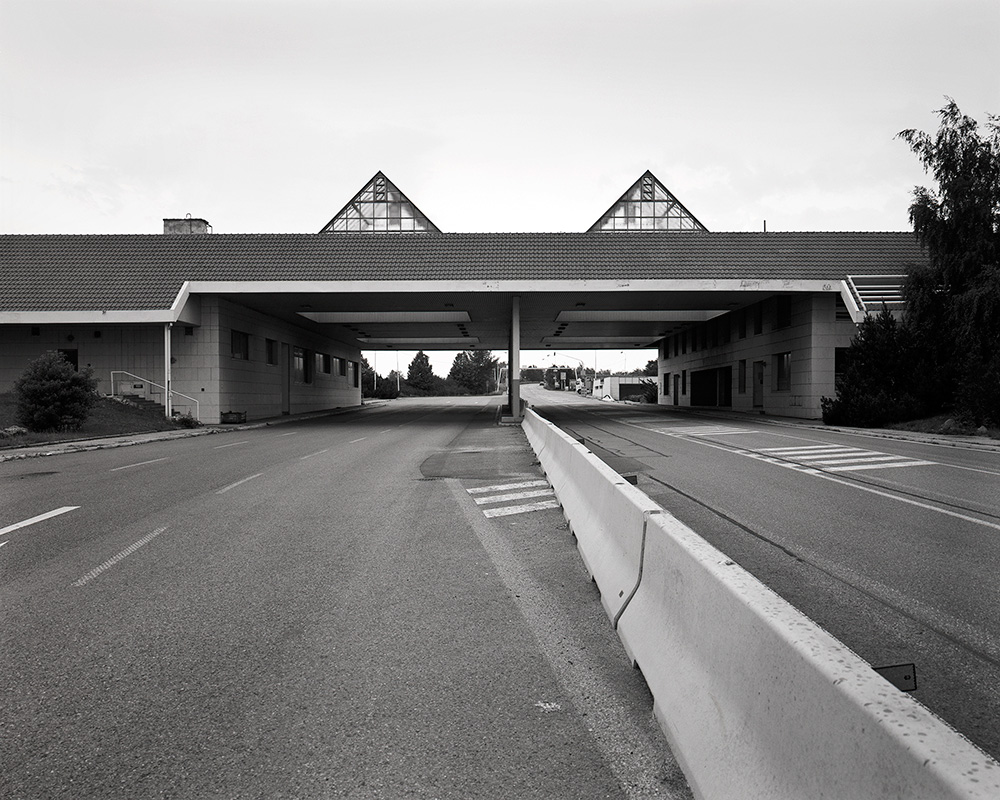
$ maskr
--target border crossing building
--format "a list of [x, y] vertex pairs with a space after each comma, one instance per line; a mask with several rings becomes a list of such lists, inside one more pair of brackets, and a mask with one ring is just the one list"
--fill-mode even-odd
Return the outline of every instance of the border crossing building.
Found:
[[822, 396], [833, 396], [840, 357], [866, 313], [901, 307], [900, 284], [908, 267], [928, 262], [911, 232], [712, 233], [649, 171], [642, 175], [587, 231], [574, 233], [443, 233], [381, 171], [316, 234], [214, 234], [205, 219], [166, 219], [162, 235], [0, 235], [0, 391], [8, 391], [29, 361], [48, 350], [60, 350], [77, 368], [92, 367], [102, 393], [145, 397], [162, 405], [166, 413], [189, 413], [215, 423], [228, 411], [261, 418], [361, 404], [361, 351], [506, 350], [510, 367], [510, 414], [519, 417], [519, 351], [657, 348], [659, 403], [817, 418]]

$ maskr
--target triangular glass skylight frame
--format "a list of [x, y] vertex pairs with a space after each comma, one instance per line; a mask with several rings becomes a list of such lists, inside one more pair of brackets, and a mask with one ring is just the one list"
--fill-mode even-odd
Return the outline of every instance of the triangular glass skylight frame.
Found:
[[438, 233], [442, 232], [380, 171], [321, 229], [320, 233]]
[[619, 199], [616, 203], [589, 228], [587, 232], [622, 231], [670, 231], [674, 232], [707, 231], [706, 227], [668, 190], [647, 170]]

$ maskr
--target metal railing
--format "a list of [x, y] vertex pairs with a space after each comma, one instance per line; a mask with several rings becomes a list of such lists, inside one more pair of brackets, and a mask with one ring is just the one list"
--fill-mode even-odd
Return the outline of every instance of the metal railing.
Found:
[[[111, 392], [112, 396], [116, 396], [116, 375], [123, 375], [135, 380], [141, 381], [150, 386], [154, 386], [162, 390], [165, 395], [166, 387], [153, 381], [126, 371], [118, 370], [111, 370]], [[174, 396], [182, 397], [194, 403], [195, 411], [195, 419], [200, 420], [200, 405], [198, 400], [194, 398], [171, 389], [170, 394], [171, 398]]]

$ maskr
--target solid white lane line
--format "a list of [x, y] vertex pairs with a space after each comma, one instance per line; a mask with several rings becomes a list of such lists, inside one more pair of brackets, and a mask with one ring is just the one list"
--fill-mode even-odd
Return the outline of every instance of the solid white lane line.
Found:
[[353, 440], [352, 440], [348, 443], [356, 443], [364, 440], [368, 438], [369, 437], [363, 437]]
[[0, 536], [8, 534], [20, 529], [56, 516], [58, 516], [79, 508], [79, 506], [62, 507], [0, 529]]
[[282, 437], [285, 436], [297, 435], [298, 431], [287, 432], [289, 433], [277, 434]]
[[300, 457], [300, 460], [305, 460], [324, 453], [328, 452], [330, 448], [328, 448]]
[[80, 578], [73, 582], [73, 586], [81, 587], [129, 555], [130, 555], [161, 534], [166, 530], [166, 527], [161, 527], [148, 534], [128, 547], [90, 571]]
[[167, 460], [168, 458], [164, 457], [147, 461], [139, 462], [132, 464], [122, 466], [109, 470], [112, 472], [128, 469], [136, 467], [155, 463]]
[[536, 503], [513, 506], [506, 506], [483, 510], [484, 517], [495, 517], [506, 516], [546, 509], [555, 509], [559, 507], [558, 502], [554, 499]]
[[245, 440], [217, 446], [212, 449], [222, 449], [235, 446], [244, 444], [249, 442], [249, 440]]
[[242, 484], [261, 476], [264, 473], [258, 473], [242, 479], [224, 487], [216, 492], [216, 494], [221, 494], [227, 492], [232, 489]]
[[479, 505], [519, 500], [535, 497], [549, 496], [554, 495], [554, 490], [550, 488], [543, 489], [483, 497], [473, 498], [474, 502]]
[[466, 491], [470, 494], [478, 494], [499, 491], [512, 490], [547, 485], [547, 481], [543, 480], [532, 480], [528, 481], [506, 484], [472, 488]]
[[8, 541], [3, 541], [5, 542], [0, 542], [0, 547], [2, 547], [9, 543]]

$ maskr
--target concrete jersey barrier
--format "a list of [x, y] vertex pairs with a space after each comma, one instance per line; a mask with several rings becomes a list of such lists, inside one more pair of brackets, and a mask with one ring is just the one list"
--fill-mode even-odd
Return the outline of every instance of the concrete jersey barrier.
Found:
[[[617, 475], [582, 446], [529, 409], [522, 425], [577, 535], [581, 553], [599, 586], [607, 613], [615, 620], [626, 651], [642, 670], [654, 698], [654, 711], [698, 798], [865, 798], [924, 798], [936, 800], [1000, 798], [1000, 765], [916, 701], [876, 674], [869, 664]], [[632, 575], [633, 587], [619, 596]]]
[[[588, 449], [551, 424], [543, 423], [538, 415], [529, 410], [525, 416], [524, 428], [541, 465], [561, 504], [571, 531], [576, 538], [582, 559], [601, 591], [601, 600], [607, 614], [615, 620], [637, 587], [641, 567], [643, 530], [648, 516], [662, 513], [661, 507], [590, 453]], [[608, 535], [608, 520], [615, 520], [616, 535]]]

